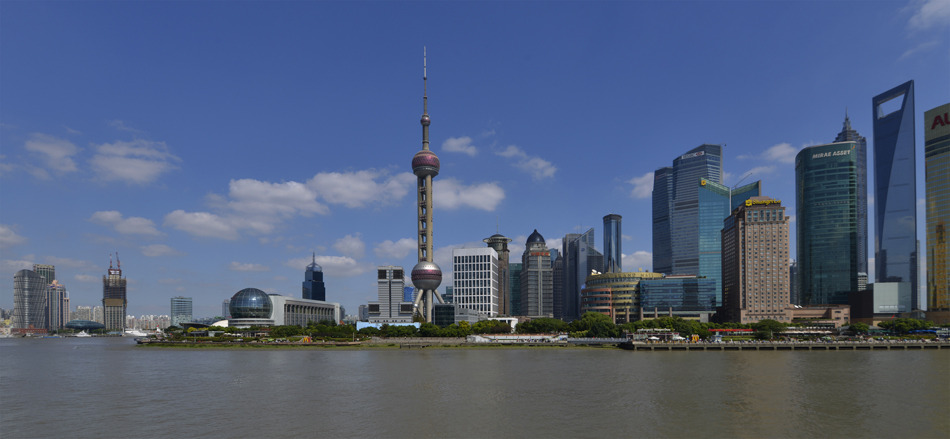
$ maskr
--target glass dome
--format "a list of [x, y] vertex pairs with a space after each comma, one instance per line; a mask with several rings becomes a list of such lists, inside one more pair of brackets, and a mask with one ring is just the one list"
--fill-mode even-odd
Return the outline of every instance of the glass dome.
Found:
[[269, 318], [272, 310], [272, 304], [268, 295], [264, 292], [255, 288], [246, 288], [235, 294], [231, 299], [229, 307], [231, 316], [236, 319], [251, 318]]

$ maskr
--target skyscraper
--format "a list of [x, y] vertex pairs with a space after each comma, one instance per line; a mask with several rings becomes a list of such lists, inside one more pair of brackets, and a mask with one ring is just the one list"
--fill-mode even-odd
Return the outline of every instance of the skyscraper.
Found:
[[483, 240], [487, 245], [496, 251], [498, 259], [498, 288], [499, 304], [498, 315], [503, 316], [511, 316], [511, 301], [509, 283], [510, 283], [509, 262], [509, 254], [508, 243], [513, 240], [500, 234], [496, 234]]
[[696, 242], [689, 245], [695, 248], [697, 264], [696, 271], [688, 273], [674, 273], [678, 275], [697, 275], [715, 281], [716, 305], [723, 305], [722, 286], [722, 252], [721, 231], [723, 227], [723, 221], [729, 216], [730, 212], [752, 197], [759, 196], [761, 187], [759, 181], [734, 189], [702, 178], [698, 184], [696, 209], [694, 211], [697, 229], [690, 238], [695, 237]]
[[521, 315], [535, 317], [553, 317], [553, 285], [551, 261], [551, 257], [544, 240], [544, 238], [535, 229], [526, 242], [526, 248], [522, 256], [522, 269], [520, 273], [520, 279], [521, 289], [520, 293], [521, 309]]
[[191, 322], [193, 319], [193, 302], [191, 297], [176, 296], [176, 297], [171, 298], [170, 304], [170, 319], [171, 325], [180, 327], [183, 322]]
[[14, 276], [14, 303], [13, 326], [14, 332], [23, 333], [30, 332], [45, 331], [47, 327], [47, 283], [44, 277], [31, 270], [24, 269], [17, 272]]
[[[927, 230], [926, 235], [928, 312], [950, 312], [950, 235], [950, 160], [950, 102], [925, 112], [924, 119], [925, 141], [925, 171]], [[945, 321], [949, 318], [945, 315], [941, 321]]]
[[55, 279], [46, 287], [47, 297], [47, 329], [52, 331], [62, 329], [69, 320], [69, 297], [66, 288]]
[[855, 142], [854, 152], [856, 161], [856, 170], [857, 200], [856, 211], [857, 222], [856, 237], [859, 243], [857, 248], [858, 272], [866, 276], [868, 272], [868, 250], [867, 246], [868, 238], [867, 183], [867, 140], [851, 127], [851, 123], [846, 111], [845, 119], [843, 123], [842, 131], [837, 134], [834, 143], [849, 142]]
[[403, 301], [404, 287], [404, 271], [402, 267], [396, 266], [378, 266], [377, 270], [378, 276], [377, 284], [378, 294], [378, 301], [368, 303], [369, 323], [412, 323], [413, 311], [413, 303]]
[[420, 121], [423, 131], [422, 150], [416, 153], [412, 160], [412, 169], [417, 178], [417, 213], [418, 263], [411, 271], [411, 279], [414, 285], [419, 290], [414, 305], [426, 322], [432, 322], [434, 301], [442, 302], [441, 296], [436, 291], [442, 280], [442, 272], [439, 266], [433, 262], [433, 225], [432, 208], [433, 204], [432, 191], [433, 178], [439, 174], [440, 162], [435, 153], [429, 150], [429, 132], [430, 118], [427, 112], [427, 79], [425, 55], [424, 50], [424, 73], [423, 77], [424, 87], [424, 111]]
[[919, 308], [916, 227], [916, 177], [914, 103], [914, 82], [911, 80], [874, 97], [872, 101], [874, 150], [875, 236], [875, 283], [894, 283], [907, 284], [899, 287], [900, 293], [899, 311], [906, 312]]
[[55, 266], [51, 265], [39, 264], [33, 264], [33, 271], [45, 279], [45, 283], [48, 285], [52, 283], [56, 279], [55, 272]]
[[799, 298], [801, 305], [848, 304], [848, 294], [859, 290], [859, 275], [866, 267], [866, 235], [862, 236], [862, 224], [866, 232], [866, 217], [861, 216], [861, 203], [866, 207], [866, 192], [861, 192], [861, 162], [860, 145], [855, 140], [809, 147], [799, 152], [796, 158], [796, 197], [797, 263]]
[[121, 264], [116, 254], [116, 266], [114, 269], [111, 258], [107, 276], [103, 276], [103, 314], [105, 329], [116, 331], [122, 331], [125, 326], [125, 320], [127, 305], [127, 279], [122, 278]]
[[587, 278], [591, 273], [591, 269], [603, 273], [603, 255], [594, 248], [595, 235], [593, 227], [582, 234], [567, 234], [562, 240], [562, 249], [559, 261], [562, 261], [561, 275], [553, 278], [556, 286], [554, 317], [570, 321], [580, 317], [581, 293]]
[[699, 270], [699, 211], [698, 193], [700, 180], [722, 184], [722, 145], [703, 144], [674, 159], [672, 168], [666, 167], [658, 169], [654, 176], [653, 204], [654, 258], [654, 272], [684, 274], [696, 274]]
[[492, 247], [483, 247], [481, 248], [471, 248], [453, 249], [453, 303], [460, 307], [476, 311], [480, 314], [490, 317], [498, 317], [499, 309], [499, 260], [497, 252]]
[[615, 214], [609, 214], [603, 217], [604, 225], [604, 271], [608, 273], [617, 273], [622, 272], [622, 248], [621, 215]]
[[524, 315], [521, 309], [521, 275], [523, 264], [520, 262], [509, 264], [509, 280], [508, 282], [510, 294], [510, 300], [511, 306], [509, 315], [514, 316], [520, 316]]
[[302, 284], [302, 299], [326, 301], [326, 293], [325, 286], [323, 279], [322, 267], [315, 262], [315, 252], [313, 255], [312, 263], [306, 267], [305, 276], [305, 280]]
[[722, 245], [722, 261], [723, 307], [727, 320], [743, 323], [753, 323], [765, 319], [790, 322], [789, 305], [788, 247], [788, 220], [780, 201], [765, 197], [752, 197], [739, 207], [726, 219], [721, 233]]

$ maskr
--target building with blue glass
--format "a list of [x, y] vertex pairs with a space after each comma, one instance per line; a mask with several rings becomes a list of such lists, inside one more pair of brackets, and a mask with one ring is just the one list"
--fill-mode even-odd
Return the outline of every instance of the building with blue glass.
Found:
[[710, 321], [711, 316], [715, 314], [717, 306], [717, 289], [715, 280], [696, 276], [667, 276], [663, 278], [641, 280], [639, 287], [639, 319], [654, 318], [661, 316], [675, 316], [705, 322]]
[[181, 327], [182, 323], [193, 321], [193, 299], [190, 297], [177, 296], [172, 298], [170, 304], [170, 322], [172, 326]]
[[950, 159], [950, 103], [926, 111], [924, 116], [925, 146], [926, 225], [927, 283], [928, 310], [927, 319], [937, 323], [950, 322], [950, 235]]
[[663, 167], [656, 170], [654, 176], [654, 183], [652, 195], [652, 263], [654, 272], [663, 273], [672, 273], [672, 248], [670, 240], [671, 227], [670, 222], [670, 205], [673, 192], [672, 186], [673, 180], [673, 167]]
[[604, 272], [611, 273], [615, 273], [622, 272], [622, 240], [621, 223], [622, 219], [621, 215], [615, 214], [609, 214], [603, 217], [604, 227]]
[[228, 326], [237, 327], [264, 326], [279, 326], [288, 325], [305, 326], [310, 322], [332, 321], [339, 324], [341, 320], [341, 306], [337, 303], [296, 298], [274, 294], [268, 294], [261, 290], [254, 288], [246, 288], [235, 293], [230, 300], [229, 311], [231, 317], [228, 321]]
[[588, 275], [593, 271], [604, 272], [604, 256], [594, 248], [595, 237], [593, 227], [582, 234], [567, 234], [562, 240], [562, 251], [555, 262], [554, 271], [554, 314], [555, 318], [571, 321], [580, 317], [581, 313], [581, 293]]
[[849, 293], [859, 290], [859, 276], [866, 267], [866, 235], [862, 235], [862, 225], [866, 231], [867, 218], [861, 216], [861, 204], [866, 205], [866, 192], [862, 193], [859, 181], [863, 173], [859, 172], [861, 164], [858, 142], [852, 141], [807, 147], [796, 155], [796, 222], [798, 290], [800, 294], [800, 305], [809, 306], [835, 304], [848, 304]]
[[325, 301], [326, 299], [326, 291], [323, 276], [322, 267], [315, 262], [315, 254], [314, 252], [312, 263], [306, 267], [305, 276], [305, 280], [302, 284], [302, 299]]
[[859, 276], [867, 278], [868, 268], [868, 217], [867, 196], [868, 192], [867, 165], [867, 140], [852, 128], [850, 120], [846, 112], [845, 119], [843, 123], [842, 131], [837, 134], [834, 143], [847, 142], [855, 142], [854, 150], [856, 165], [857, 202], [856, 207], [857, 227], [856, 231], [858, 244], [857, 248], [858, 266]]
[[909, 290], [910, 294], [900, 294], [901, 302], [898, 307], [898, 312], [909, 312], [919, 308], [917, 248], [916, 181], [914, 95], [914, 82], [911, 80], [874, 97], [872, 101], [874, 155], [875, 271], [875, 283], [900, 283], [900, 291]]

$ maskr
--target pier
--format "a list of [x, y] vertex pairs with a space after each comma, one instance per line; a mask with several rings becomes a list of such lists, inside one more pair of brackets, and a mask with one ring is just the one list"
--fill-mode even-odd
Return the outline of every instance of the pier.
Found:
[[637, 351], [780, 351], [803, 350], [931, 350], [950, 349], [950, 341], [942, 341], [938, 342], [801, 342], [779, 343], [770, 342], [760, 343], [619, 343], [621, 349]]

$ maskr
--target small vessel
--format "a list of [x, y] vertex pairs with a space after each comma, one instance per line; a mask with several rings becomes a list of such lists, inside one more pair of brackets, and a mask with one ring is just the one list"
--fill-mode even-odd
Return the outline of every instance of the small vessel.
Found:
[[128, 329], [130, 330], [125, 330], [123, 334], [124, 336], [139, 337], [145, 337], [149, 334], [147, 334], [137, 329]]
[[81, 331], [74, 336], [78, 337], [92, 337], [92, 335], [88, 334], [85, 330]]

